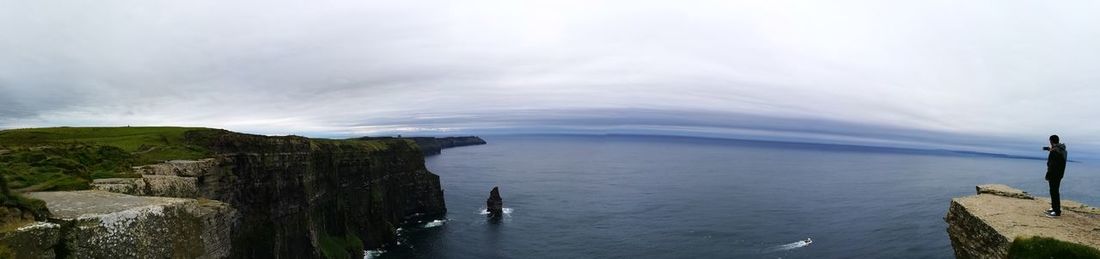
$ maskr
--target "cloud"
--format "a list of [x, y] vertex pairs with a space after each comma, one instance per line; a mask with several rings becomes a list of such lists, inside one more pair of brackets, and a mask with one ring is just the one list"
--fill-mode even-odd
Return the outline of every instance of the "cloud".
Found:
[[466, 132], [649, 132], [919, 146], [954, 147], [1011, 151], [1041, 143], [1045, 136], [1056, 132], [1078, 148], [1100, 151], [1100, 124], [1090, 122], [1100, 114], [1093, 104], [1100, 93], [1091, 83], [1100, 81], [1100, 33], [1097, 2], [1067, 1], [1054, 4], [1023, 1], [680, 1], [317, 1], [207, 1], [161, 2], [110, 0], [91, 3], [64, 3], [45, 1], [3, 1], [0, 13], [0, 97], [0, 127], [71, 125], [185, 125], [219, 127], [259, 133], [340, 136], [363, 134]]

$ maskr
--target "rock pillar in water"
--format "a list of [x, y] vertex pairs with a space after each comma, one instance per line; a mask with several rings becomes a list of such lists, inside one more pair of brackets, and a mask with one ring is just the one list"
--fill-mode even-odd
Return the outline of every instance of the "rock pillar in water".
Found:
[[489, 213], [489, 217], [494, 219], [503, 217], [503, 204], [502, 199], [499, 193], [498, 187], [494, 187], [490, 192], [490, 196], [487, 200], [487, 209]]

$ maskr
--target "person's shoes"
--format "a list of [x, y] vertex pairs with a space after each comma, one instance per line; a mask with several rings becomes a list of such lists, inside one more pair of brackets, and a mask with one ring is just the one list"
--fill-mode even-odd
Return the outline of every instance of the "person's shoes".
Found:
[[1061, 216], [1060, 215], [1060, 213], [1058, 212], [1051, 211], [1044, 214], [1047, 216], [1052, 218]]
[[1049, 208], [1051, 209], [1047, 209], [1045, 212], [1045, 213], [1049, 213], [1047, 214], [1054, 212], [1053, 208]]

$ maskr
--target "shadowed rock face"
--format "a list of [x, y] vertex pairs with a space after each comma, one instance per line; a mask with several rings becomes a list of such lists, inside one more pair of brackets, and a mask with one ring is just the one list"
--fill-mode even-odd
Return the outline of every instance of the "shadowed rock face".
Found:
[[347, 252], [354, 257], [363, 257], [361, 248], [374, 249], [395, 241], [397, 227], [405, 221], [421, 217], [438, 217], [446, 212], [439, 177], [426, 170], [422, 154], [411, 141], [395, 139], [366, 142], [313, 140], [299, 137], [271, 137], [228, 133], [218, 135], [194, 136], [195, 141], [203, 143], [217, 153], [218, 166], [197, 176], [199, 196], [226, 202], [238, 210], [241, 216], [240, 226], [234, 229], [233, 257], [262, 258], [314, 258], [322, 256], [318, 248], [322, 239], [338, 238], [350, 242], [357, 240], [363, 244], [357, 250], [349, 248]]
[[1050, 207], [1049, 199], [1033, 197], [1025, 192], [1003, 185], [981, 185], [976, 187], [977, 195], [952, 199], [949, 210], [944, 219], [948, 224], [947, 230], [957, 258], [1007, 258], [1010, 245], [1016, 238], [1037, 236], [1057, 239], [1062, 241], [1100, 248], [1100, 210], [1077, 202], [1063, 200], [1063, 216], [1056, 218], [1043, 217], [1043, 212]]
[[498, 219], [503, 216], [503, 204], [502, 199], [499, 193], [498, 187], [494, 187], [490, 192], [490, 196], [487, 200], [487, 209], [490, 218]]

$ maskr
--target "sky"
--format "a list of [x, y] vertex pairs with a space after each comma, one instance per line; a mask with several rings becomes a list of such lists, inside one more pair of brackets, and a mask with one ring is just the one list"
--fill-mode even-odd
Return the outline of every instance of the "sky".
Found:
[[1100, 1], [1076, 1], [626, 1], [420, 1], [143, 1], [34, 1], [0, 0], [0, 127], [171, 125], [212, 127], [259, 134], [346, 137], [369, 135], [436, 135], [558, 133], [601, 134], [656, 134], [967, 150], [1039, 156], [1049, 134], [1060, 134], [1076, 158], [1100, 157], [1100, 108], [1100, 87]]

